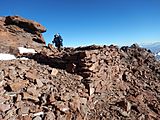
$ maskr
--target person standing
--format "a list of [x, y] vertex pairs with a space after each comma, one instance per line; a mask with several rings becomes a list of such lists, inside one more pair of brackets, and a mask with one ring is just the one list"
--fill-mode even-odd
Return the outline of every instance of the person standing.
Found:
[[56, 46], [58, 50], [61, 51], [61, 47], [63, 46], [63, 42], [62, 44], [63, 40], [60, 34], [58, 33], [57, 32], [54, 36], [54, 38], [52, 42], [54, 44], [55, 42], [55, 48]]

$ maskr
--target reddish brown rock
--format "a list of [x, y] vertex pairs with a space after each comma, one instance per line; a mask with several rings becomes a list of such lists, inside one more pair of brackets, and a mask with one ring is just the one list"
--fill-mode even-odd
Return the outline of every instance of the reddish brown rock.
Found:
[[55, 51], [54, 46], [52, 44], [48, 44], [48, 48], [53, 51]]
[[54, 113], [52, 112], [47, 112], [44, 120], [52, 120], [56, 119]]
[[29, 114], [29, 110], [30, 108], [25, 106], [21, 106], [21, 107], [18, 111], [18, 115], [23, 115], [21, 116], [25, 115], [28, 115]]
[[8, 104], [6, 104], [0, 103], [0, 110], [1, 112], [5, 112], [10, 109], [10, 105]]
[[28, 94], [30, 93], [24, 92], [23, 93], [23, 99], [28, 100], [33, 100], [37, 102], [39, 101], [38, 97]]
[[5, 23], [8, 25], [16, 25], [20, 27], [20, 28], [24, 28], [26, 30], [35, 31], [42, 32], [46, 32], [46, 28], [40, 24], [34, 21], [30, 20], [28, 20], [19, 16], [7, 16], [5, 20]]
[[19, 93], [17, 96], [16, 102], [17, 100], [17, 102], [22, 100], [22, 97]]
[[91, 67], [88, 68], [89, 70], [93, 72], [97, 72], [97, 68], [99, 65], [98, 61], [97, 63], [96, 61], [95, 63], [93, 63]]
[[71, 73], [74, 73], [76, 69], [76, 65], [73, 63], [69, 63], [66, 68], [67, 71]]
[[53, 67], [51, 74], [51, 75], [56, 76], [58, 74], [58, 70], [54, 68]]
[[29, 87], [27, 88], [27, 92], [32, 95], [37, 96], [39, 95], [39, 90], [36, 89], [36, 85], [35, 87]]
[[37, 71], [35, 70], [31, 70], [27, 72], [25, 76], [29, 79], [32, 80], [36, 80], [37, 78]]
[[6, 16], [8, 17], [3, 17], [3, 19], [0, 19], [0, 52], [7, 53], [11, 53], [17, 55], [17, 47], [37, 48], [38, 48], [41, 46], [45, 45], [45, 41], [41, 33], [46, 31], [46, 28], [40, 24], [34, 21], [23, 18], [19, 16]]
[[36, 82], [39, 88], [43, 86], [43, 84], [41, 80], [40, 79], [36, 79]]
[[[159, 94], [160, 74], [159, 76], [160, 63], [154, 57], [154, 56], [145, 49], [134, 45], [130, 47], [125, 47], [119, 48], [113, 45], [109, 46], [92, 46], [76, 48], [65, 48], [59, 53], [55, 48], [51, 49], [47, 47], [40, 48], [37, 54], [31, 57], [32, 59], [25, 61], [18, 60], [6, 61], [0, 61], [0, 99], [1, 97], [0, 103], [9, 107], [0, 115], [0, 119], [23, 119], [28, 116], [28, 119], [57, 119], [61, 120], [80, 119], [96, 120], [103, 119], [103, 120], [110, 119], [118, 120], [123, 119], [160, 119], [160, 104], [159, 100], [160, 98]], [[26, 81], [27, 79], [29, 83], [17, 91], [12, 91], [10, 85], [18, 82], [21, 80]], [[53, 68], [59, 71], [55, 76], [51, 75]], [[74, 68], [70, 71], [66, 71], [69, 64], [72, 64], [71, 68]]]
[[13, 92], [14, 91], [18, 91], [25, 87], [29, 82], [28, 80], [21, 80], [21, 81], [10, 84], [10, 86]]
[[49, 96], [49, 102], [52, 103], [56, 101], [55, 96], [52, 92]]

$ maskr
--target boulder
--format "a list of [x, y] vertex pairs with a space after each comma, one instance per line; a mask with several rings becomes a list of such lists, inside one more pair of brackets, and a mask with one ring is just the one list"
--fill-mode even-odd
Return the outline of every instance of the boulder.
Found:
[[8, 25], [15, 25], [23, 29], [28, 32], [34, 33], [38, 32], [41, 33], [46, 32], [46, 28], [37, 22], [30, 20], [28, 20], [19, 16], [7, 16], [5, 20], [5, 24]]
[[19, 16], [9, 16], [5, 17], [0, 17], [0, 53], [11, 53], [15, 54], [15, 50], [16, 52], [18, 47], [33, 48], [37, 48], [37, 50], [40, 46], [44, 46], [45, 45], [45, 41], [42, 35], [42, 33], [46, 31], [46, 28], [37, 22], [23, 18]]

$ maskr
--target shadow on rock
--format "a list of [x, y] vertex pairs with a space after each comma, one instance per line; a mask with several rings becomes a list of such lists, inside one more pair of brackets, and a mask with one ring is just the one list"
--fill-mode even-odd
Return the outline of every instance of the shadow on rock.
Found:
[[63, 58], [57, 57], [52, 58], [54, 57], [50, 57], [46, 55], [41, 53], [38, 53], [34, 55], [29, 58], [36, 60], [34, 61], [37, 61], [37, 63], [48, 65], [51, 67], [57, 68], [60, 69], [66, 69], [66, 62], [61, 59]]

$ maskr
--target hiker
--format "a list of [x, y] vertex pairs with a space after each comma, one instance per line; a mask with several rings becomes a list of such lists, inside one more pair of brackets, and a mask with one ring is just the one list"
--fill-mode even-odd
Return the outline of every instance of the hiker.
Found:
[[54, 38], [52, 42], [54, 44], [55, 42], [55, 46], [59, 49], [57, 50], [61, 51], [61, 48], [63, 45], [62, 41], [63, 42], [62, 36], [61, 38], [60, 34], [56, 33], [54, 36]]

